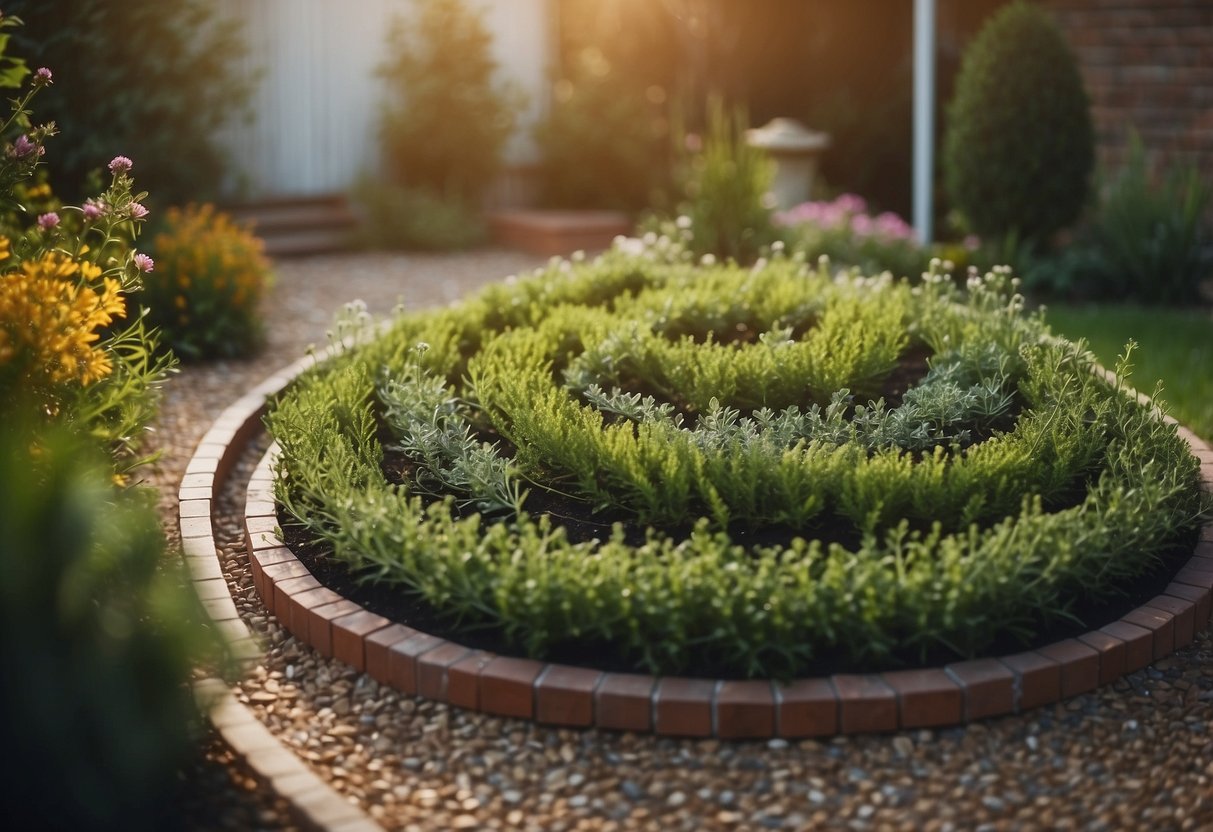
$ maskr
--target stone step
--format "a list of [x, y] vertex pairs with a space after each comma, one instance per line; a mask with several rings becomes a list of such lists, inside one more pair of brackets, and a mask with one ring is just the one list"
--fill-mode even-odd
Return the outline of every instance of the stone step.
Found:
[[350, 249], [352, 241], [352, 228], [322, 228], [291, 231], [280, 231], [267, 235], [260, 235], [264, 241], [266, 255], [274, 258], [302, 256], [336, 252]]
[[289, 257], [332, 252], [350, 248], [358, 218], [343, 195], [313, 196], [272, 198], [227, 205], [223, 207], [237, 222], [251, 226], [254, 233], [265, 241], [265, 252], [272, 257]]
[[283, 206], [270, 208], [242, 209], [230, 212], [234, 219], [242, 223], [251, 225], [255, 232], [263, 236], [283, 231], [290, 232], [303, 229], [348, 228], [356, 224], [357, 218], [347, 205], [301, 205], [299, 206]]

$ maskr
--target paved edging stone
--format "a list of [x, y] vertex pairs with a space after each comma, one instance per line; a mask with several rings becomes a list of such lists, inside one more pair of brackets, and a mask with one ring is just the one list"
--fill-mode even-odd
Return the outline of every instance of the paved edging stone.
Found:
[[[262, 655], [262, 648], [238, 613], [222, 572], [211, 521], [211, 508], [220, 488], [249, 440], [257, 435], [267, 398], [282, 389], [296, 375], [314, 364], [316, 359], [308, 357], [275, 374], [231, 405], [214, 423], [197, 446], [179, 487], [179, 520], [184, 558], [195, 590], [217, 630], [227, 642], [234, 657], [243, 664], [255, 663]], [[248, 707], [238, 701], [223, 680], [211, 678], [194, 683], [195, 697], [226, 744], [245, 761], [254, 774], [286, 802], [293, 817], [304, 826], [318, 832], [382, 832], [383, 828], [361, 809], [344, 798], [273, 735]]]

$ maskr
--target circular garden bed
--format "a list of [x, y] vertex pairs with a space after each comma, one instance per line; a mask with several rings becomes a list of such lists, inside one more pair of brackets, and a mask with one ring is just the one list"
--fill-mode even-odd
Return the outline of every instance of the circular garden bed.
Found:
[[[304, 373], [273, 405], [267, 422], [279, 446], [275, 487], [284, 535], [301, 562], [323, 583], [410, 632], [452, 639], [462, 660], [480, 672], [499, 654], [606, 670], [616, 679], [679, 676], [687, 695], [706, 685], [719, 705], [720, 681], [833, 675], [832, 696], [863, 674], [962, 662], [980, 678], [978, 657], [1070, 641], [1101, 677], [1099, 639], [1073, 640], [1161, 593], [1180, 562], [1191, 555], [1200, 513], [1199, 463], [1175, 429], [1079, 346], [1054, 337], [1028, 314], [1004, 271], [960, 285], [933, 273], [918, 284], [830, 274], [785, 257], [751, 267], [689, 265], [676, 257], [615, 251], [591, 263], [560, 263], [527, 278], [492, 286], [455, 307], [403, 316], [387, 331]], [[1034, 659], [999, 666], [1022, 707]], [[1112, 634], [1124, 673], [1130, 633]], [[1185, 607], [1189, 639], [1195, 597]]]

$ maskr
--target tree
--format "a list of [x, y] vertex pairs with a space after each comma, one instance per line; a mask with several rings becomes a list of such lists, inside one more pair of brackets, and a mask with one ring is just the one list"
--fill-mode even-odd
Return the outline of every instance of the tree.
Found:
[[254, 79], [236, 71], [245, 50], [239, 21], [221, 18], [208, 0], [8, 0], [3, 12], [22, 18], [27, 25], [13, 39], [32, 67], [47, 66], [54, 72], [55, 82], [39, 99], [40, 115], [57, 123], [61, 136], [55, 145], [52, 183], [63, 198], [73, 201], [87, 191], [88, 177], [119, 153], [136, 160], [141, 185], [147, 187], [160, 205], [212, 197], [227, 160], [216, 141], [216, 130], [230, 117], [246, 109]]
[[460, 0], [417, 0], [413, 16], [395, 19], [388, 35], [390, 57], [378, 70], [386, 81], [389, 103], [384, 115], [381, 134], [391, 176], [402, 185], [473, 203], [499, 170], [503, 148], [509, 137], [522, 104], [521, 93], [509, 84], [494, 84], [493, 78], [497, 65], [491, 54], [491, 37], [478, 14]]

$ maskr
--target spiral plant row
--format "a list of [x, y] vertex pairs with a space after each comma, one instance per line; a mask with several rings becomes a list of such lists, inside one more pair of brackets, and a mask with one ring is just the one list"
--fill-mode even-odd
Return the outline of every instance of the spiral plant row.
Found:
[[840, 273], [777, 254], [753, 267], [691, 263], [675, 246], [619, 246], [594, 261], [558, 262], [530, 276], [491, 286], [455, 307], [400, 316], [388, 331], [309, 371], [274, 404], [268, 423], [281, 448], [276, 492], [287, 516], [355, 574], [409, 594], [457, 627], [488, 629], [519, 653], [538, 658], [575, 655], [652, 672], [741, 677], [802, 675], [822, 665], [880, 670], [935, 656], [974, 656], [996, 644], [1029, 643], [1082, 607], [1124, 593], [1192, 530], [1200, 514], [1197, 460], [1155, 409], [1138, 401], [1123, 382], [1128, 361], [1106, 377], [1083, 347], [1054, 337], [1024, 307], [1005, 269], [958, 284], [934, 268], [918, 284]]

